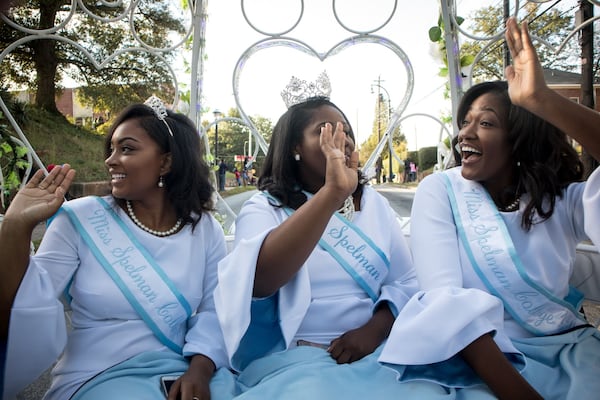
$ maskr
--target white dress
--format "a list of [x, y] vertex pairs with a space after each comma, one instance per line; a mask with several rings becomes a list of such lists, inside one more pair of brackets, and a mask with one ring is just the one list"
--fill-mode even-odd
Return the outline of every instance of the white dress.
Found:
[[[63, 353], [52, 372], [53, 380], [46, 399], [68, 399], [81, 384], [108, 368], [145, 352], [156, 351], [171, 352], [155, 336], [98, 262], [65, 212], [59, 212], [50, 224], [37, 252], [30, 260], [30, 264], [16, 296], [11, 314], [5, 377], [5, 395], [9, 397], [33, 380]], [[175, 284], [197, 314], [186, 335], [183, 355], [203, 354], [211, 358], [217, 367], [228, 364], [214, 307], [212, 295], [217, 279], [216, 263], [227, 253], [222, 228], [210, 214], [204, 214], [192, 234], [191, 225], [187, 225], [176, 234], [161, 239], [138, 228], [114, 202], [113, 198], [109, 196], [104, 199], [116, 210], [118, 215]], [[71, 298], [71, 311], [72, 331], [66, 332], [63, 308], [60, 298], [68, 284]], [[72, 201], [95, 201], [88, 197]]]
[[[453, 179], [464, 179], [459, 175], [445, 172], [429, 176], [421, 182], [414, 199], [411, 220], [411, 248], [421, 290], [411, 300], [399, 315], [380, 358], [381, 362], [408, 367], [398, 369], [407, 379], [428, 379], [455, 387], [469, 387], [473, 382], [468, 378], [455, 376], [441, 369], [446, 376], [433, 376], [431, 364], [449, 361], [467, 345], [485, 333], [492, 332], [498, 345], [521, 370], [524, 354], [526, 364], [523, 374], [545, 397], [584, 398], [598, 388], [598, 384], [586, 381], [586, 376], [597, 376], [589, 380], [597, 383], [600, 375], [600, 344], [596, 330], [582, 329], [570, 334], [536, 337], [516, 321], [504, 308], [501, 300], [491, 294], [474, 269], [464, 248], [459, 239], [443, 174]], [[565, 189], [561, 198], [557, 198], [553, 215], [543, 223], [534, 223], [528, 233], [521, 226], [522, 211], [500, 213], [516, 250], [530, 278], [558, 298], [563, 299], [569, 294], [569, 281], [575, 260], [576, 245], [587, 237], [584, 226], [592, 212], [599, 213], [600, 201], [582, 203], [585, 183], [573, 183]], [[557, 359], [570, 358], [565, 354], [558, 356], [562, 350], [574, 348], [579, 341], [587, 341], [590, 357], [578, 365], [561, 364]], [[539, 354], [553, 347], [556, 351], [545, 366]], [[569, 386], [581, 386], [583, 391], [577, 395], [567, 394]], [[411, 368], [424, 372], [428, 364], [430, 368], [427, 377], [411, 372]], [[557, 377], [559, 389], [547, 382], [554, 373]], [[521, 208], [528, 201], [525, 194], [521, 202]], [[597, 235], [599, 227], [596, 220], [593, 224]], [[547, 341], [535, 350], [537, 342]], [[594, 179], [599, 179], [597, 170]]]
[[[219, 282], [215, 291], [215, 304], [224, 334], [229, 357], [234, 368], [242, 369], [238, 379], [237, 394], [246, 399], [282, 398], [291, 399], [315, 398], [319, 399], [342, 398], [346, 399], [381, 398], [398, 398], [404, 394], [394, 372], [377, 364], [377, 354], [380, 348], [373, 354], [353, 363], [338, 365], [324, 349], [313, 347], [297, 346], [298, 339], [325, 345], [349, 330], [360, 327], [371, 318], [377, 303], [387, 300], [394, 314], [401, 309], [416, 290], [416, 281], [408, 248], [396, 215], [387, 201], [370, 186], [364, 188], [360, 211], [355, 214], [353, 221], [382, 251], [390, 262], [389, 272], [380, 288], [378, 299], [374, 302], [329, 253], [318, 245], [296, 275], [274, 295], [266, 299], [252, 299], [252, 290], [258, 253], [266, 235], [289, 217], [283, 209], [270, 205], [267, 196], [261, 193], [255, 195], [244, 204], [236, 223], [236, 242], [234, 250], [219, 264]], [[444, 398], [446, 392], [437, 385], [418, 385], [427, 391], [438, 393], [438, 398]], [[405, 385], [415, 395], [415, 386]]]

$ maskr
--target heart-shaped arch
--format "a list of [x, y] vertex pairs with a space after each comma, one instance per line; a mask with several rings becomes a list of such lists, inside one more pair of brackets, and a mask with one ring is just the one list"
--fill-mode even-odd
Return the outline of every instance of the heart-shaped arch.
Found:
[[236, 105], [243, 119], [247, 121], [258, 146], [266, 155], [268, 145], [248, 117], [241, 103], [239, 92], [240, 81], [244, 68], [250, 58], [258, 52], [276, 47], [287, 47], [305, 54], [322, 62], [353, 46], [364, 44], [373, 44], [381, 46], [390, 51], [400, 59], [406, 71], [407, 82], [401, 101], [395, 109], [390, 123], [377, 146], [375, 152], [364, 165], [365, 170], [369, 168], [381, 152], [386, 140], [391, 137], [391, 133], [398, 125], [398, 118], [405, 110], [412, 95], [414, 84], [414, 74], [411, 62], [406, 54], [400, 46], [385, 37], [374, 35], [358, 35], [347, 38], [336, 44], [327, 51], [322, 53], [317, 51], [312, 47], [304, 42], [293, 38], [285, 37], [279, 37], [263, 39], [250, 46], [240, 57], [234, 69], [232, 84]]

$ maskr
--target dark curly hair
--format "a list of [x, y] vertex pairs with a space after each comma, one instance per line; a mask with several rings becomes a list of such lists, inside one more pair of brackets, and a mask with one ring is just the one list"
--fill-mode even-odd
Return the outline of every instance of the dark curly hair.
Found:
[[[534, 223], [534, 219], [536, 212], [541, 218], [540, 222], [547, 219], [553, 214], [557, 196], [562, 197], [564, 189], [571, 183], [582, 180], [583, 172], [583, 165], [577, 153], [568, 141], [566, 134], [554, 126], [521, 107], [512, 104], [508, 92], [508, 85], [506, 81], [492, 81], [478, 84], [471, 87], [464, 95], [459, 105], [456, 120], [459, 128], [473, 102], [482, 95], [488, 93], [496, 94], [508, 112], [506, 118], [508, 133], [508, 139], [512, 149], [511, 156], [515, 163], [519, 163], [514, 181], [516, 185], [506, 190], [516, 194], [529, 193], [530, 199], [525, 207], [521, 223], [524, 229], [529, 230]], [[460, 155], [455, 150], [454, 154], [457, 165], [461, 163]], [[548, 201], [548, 206], [544, 208], [544, 200]]]
[[[341, 113], [349, 127], [348, 135], [355, 141], [354, 134], [346, 116], [339, 108], [326, 97], [312, 97], [301, 103], [292, 106], [281, 116], [273, 129], [271, 140], [258, 183], [258, 189], [267, 191], [281, 201], [282, 205], [296, 209], [306, 202], [307, 198], [303, 191], [298, 164], [294, 159], [294, 150], [297, 145], [302, 142], [305, 128], [310, 124], [316, 109], [325, 106], [330, 106], [336, 109]], [[362, 173], [358, 170], [359, 184], [354, 194], [359, 195], [362, 191], [364, 181]]]
[[[135, 119], [139, 124], [158, 145], [164, 153], [171, 152], [171, 169], [164, 177], [165, 189], [169, 200], [174, 207], [178, 217], [182, 218], [185, 223], [191, 223], [194, 229], [204, 212], [213, 210], [213, 193], [214, 189], [209, 179], [210, 170], [202, 155], [204, 154], [197, 129], [192, 121], [184, 115], [167, 110], [168, 115], [165, 119], [174, 135], [170, 134], [164, 122], [158, 119], [154, 111], [149, 107], [143, 104], [133, 104], [122, 111], [112, 125], [107, 135], [105, 145], [105, 157], [109, 157], [111, 153], [111, 140], [116, 128], [125, 121]], [[119, 203], [123, 199], [117, 199]]]

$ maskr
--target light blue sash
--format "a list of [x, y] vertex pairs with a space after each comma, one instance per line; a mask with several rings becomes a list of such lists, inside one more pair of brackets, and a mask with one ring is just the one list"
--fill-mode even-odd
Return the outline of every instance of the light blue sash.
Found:
[[[374, 302], [378, 299], [381, 286], [388, 272], [390, 263], [385, 254], [360, 228], [336, 212], [330, 220], [319, 242], [320, 246], [330, 254], [370, 297]], [[281, 204], [278, 199], [263, 191], [263, 194], [273, 200], [277, 204]], [[293, 214], [294, 210], [288, 207], [281, 207], [289, 215]], [[305, 193], [310, 200], [311, 194]]]
[[123, 293], [132, 306], [164, 345], [181, 354], [188, 320], [192, 313], [191, 308], [187, 301], [148, 252], [137, 240], [107, 202], [103, 199], [94, 196], [95, 201], [78, 201], [65, 203], [63, 207], [72, 222], [101, 265]]
[[459, 167], [443, 173], [455, 221], [460, 239], [475, 271], [491, 293], [503, 300], [505, 308], [520, 325], [534, 334], [540, 336], [558, 333], [586, 323], [581, 314], [568, 302], [555, 296], [530, 278], [515, 249], [506, 226], [493, 201], [483, 186], [476, 182], [462, 178]]

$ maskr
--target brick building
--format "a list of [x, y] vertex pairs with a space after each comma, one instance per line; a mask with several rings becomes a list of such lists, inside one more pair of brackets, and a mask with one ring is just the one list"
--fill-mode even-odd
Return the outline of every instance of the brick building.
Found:
[[[578, 103], [581, 103], [581, 74], [551, 69], [544, 69], [544, 76], [548, 86], [564, 96]], [[594, 107], [596, 111], [600, 111], [599, 97], [600, 87], [600, 83], [594, 82], [593, 89]], [[572, 144], [580, 155], [583, 152], [580, 144], [573, 140]]]
[[[544, 69], [544, 76], [548, 86], [564, 96], [580, 104], [581, 96], [580, 84], [581, 82], [581, 74], [569, 72], [553, 69]], [[600, 111], [599, 97], [600, 91], [600, 83], [596, 82], [594, 84], [594, 100], [595, 110]]]
[[[92, 108], [81, 104], [77, 98], [77, 92], [78, 88], [63, 88], [60, 92], [56, 99], [56, 105], [58, 110], [66, 117], [73, 120], [74, 123], [78, 125], [86, 125], [91, 126], [95, 125], [94, 121], [98, 122], [98, 121], [102, 122], [106, 120], [106, 116], [94, 113]], [[33, 103], [35, 98], [35, 94], [28, 91], [19, 91], [13, 93], [17, 100], [27, 103]]]

